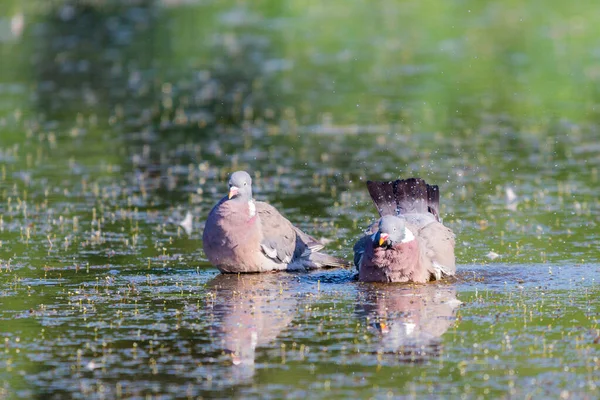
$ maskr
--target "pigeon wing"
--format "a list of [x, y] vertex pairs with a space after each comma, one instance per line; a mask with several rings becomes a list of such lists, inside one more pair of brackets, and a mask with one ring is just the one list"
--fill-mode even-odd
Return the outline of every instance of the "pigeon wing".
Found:
[[291, 262], [296, 251], [297, 232], [293, 225], [272, 206], [263, 202], [255, 202], [256, 210], [260, 219], [263, 239], [260, 244], [261, 249], [266, 256], [277, 262], [287, 264]]

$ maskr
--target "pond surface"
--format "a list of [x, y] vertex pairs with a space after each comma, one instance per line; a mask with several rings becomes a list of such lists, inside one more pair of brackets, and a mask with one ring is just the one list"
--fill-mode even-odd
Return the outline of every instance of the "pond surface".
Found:
[[[600, 18], [594, 2], [525, 4], [519, 2], [431, 1], [411, 3], [332, 0], [320, 5], [298, 0], [113, 2], [8, 2], [0, 12], [0, 346], [0, 398], [290, 397], [295, 398], [598, 398], [600, 394], [600, 281], [598, 192], [600, 97]], [[376, 216], [365, 186], [366, 180], [419, 176], [440, 186], [442, 218], [457, 234], [458, 277], [451, 281], [419, 286], [357, 283], [352, 270], [332, 269], [303, 274], [221, 275], [208, 264], [201, 248], [202, 224], [212, 206], [225, 194], [228, 173], [245, 168], [254, 175], [256, 199], [269, 201], [300, 228], [328, 241], [329, 253], [350, 259], [353, 242]], [[179, 225], [188, 211], [194, 218], [190, 236]]]

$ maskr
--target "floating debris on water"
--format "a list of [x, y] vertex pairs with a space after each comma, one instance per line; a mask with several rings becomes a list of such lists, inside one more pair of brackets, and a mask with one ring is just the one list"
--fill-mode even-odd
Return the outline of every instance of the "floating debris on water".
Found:
[[192, 232], [193, 224], [193, 218], [192, 214], [188, 210], [185, 217], [179, 224], [184, 230], [188, 236], [190, 236]]

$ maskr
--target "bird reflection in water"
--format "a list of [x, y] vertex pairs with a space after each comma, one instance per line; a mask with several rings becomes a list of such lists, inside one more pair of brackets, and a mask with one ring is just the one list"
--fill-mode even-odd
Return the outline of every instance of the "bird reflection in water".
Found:
[[401, 362], [420, 362], [438, 356], [441, 351], [441, 337], [453, 324], [456, 318], [456, 313], [461, 302], [457, 299], [455, 286], [449, 285], [397, 285], [365, 283], [359, 285], [359, 297], [356, 308], [358, 314], [366, 318], [371, 329], [379, 335], [379, 340], [376, 344], [378, 354], [397, 354]]
[[256, 353], [257, 348], [267, 345], [274, 340], [293, 319], [296, 313], [297, 299], [294, 295], [294, 291], [290, 286], [292, 280], [282, 280], [280, 274], [254, 274], [232, 275], [217, 275], [213, 280], [208, 283], [208, 290], [214, 294], [213, 314], [215, 319], [216, 335], [215, 339], [219, 341], [219, 347], [231, 357], [233, 378], [238, 381], [252, 378], [254, 374]]

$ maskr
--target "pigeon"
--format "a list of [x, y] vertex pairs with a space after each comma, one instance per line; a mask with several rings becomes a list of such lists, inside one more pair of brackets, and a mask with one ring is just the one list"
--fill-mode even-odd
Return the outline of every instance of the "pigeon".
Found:
[[368, 181], [367, 185], [370, 195], [378, 210], [381, 218], [370, 226], [354, 247], [354, 263], [358, 270], [358, 280], [368, 282], [408, 282], [421, 283], [453, 276], [456, 270], [454, 250], [455, 236], [451, 229], [443, 225], [439, 216], [439, 188], [435, 185], [429, 185], [422, 179], [416, 178], [388, 182]]
[[264, 202], [254, 200], [252, 196], [252, 179], [246, 171], [237, 171], [232, 174], [229, 181], [229, 194], [219, 201], [208, 215], [203, 234], [203, 247], [208, 260], [223, 273], [253, 273], [282, 270], [291, 271], [302, 271], [324, 267], [350, 266], [346, 260], [319, 252], [325, 246], [316, 239], [300, 230], [284, 217], [272, 206]]

